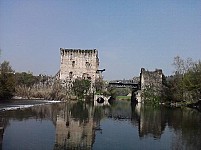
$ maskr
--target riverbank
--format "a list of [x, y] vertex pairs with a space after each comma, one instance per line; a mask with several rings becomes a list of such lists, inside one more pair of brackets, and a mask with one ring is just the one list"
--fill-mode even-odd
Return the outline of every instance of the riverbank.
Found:
[[195, 109], [201, 112], [201, 100], [198, 101], [198, 102], [190, 104], [187, 105], [187, 107], [194, 109]]
[[119, 100], [130, 100], [131, 98], [131, 96], [117, 96], [116, 99]]
[[201, 112], [201, 100], [198, 100], [198, 101], [194, 103], [190, 103], [189, 105], [189, 103], [181, 102], [173, 102], [159, 103], [162, 105], [170, 107], [188, 107], [189, 108], [199, 110], [197, 111]]

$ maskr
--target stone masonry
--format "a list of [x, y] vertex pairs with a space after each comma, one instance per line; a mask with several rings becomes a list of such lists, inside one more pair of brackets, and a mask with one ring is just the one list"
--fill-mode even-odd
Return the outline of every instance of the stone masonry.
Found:
[[100, 74], [98, 70], [99, 65], [98, 50], [94, 49], [90, 50], [72, 49], [68, 49], [60, 48], [61, 60], [60, 68], [60, 72], [59, 76], [60, 80], [65, 81], [74, 81], [76, 78], [87, 79], [91, 80], [92, 85], [94, 82], [95, 84], [95, 80], [100, 77]]
[[154, 95], [160, 96], [161, 95], [162, 85], [162, 75], [163, 77], [162, 69], [157, 69], [154, 71], [150, 71], [146, 70], [143, 68], [141, 68], [140, 79], [141, 86], [141, 90], [139, 90], [137, 96], [138, 102], [144, 102], [144, 98], [142, 97], [142, 93], [148, 89], [151, 89]]
[[141, 79], [141, 90], [143, 90], [147, 87], [153, 87], [157, 89], [161, 89], [162, 87], [162, 76], [163, 74], [161, 69], [157, 69], [154, 71], [147, 71], [143, 68], [141, 68], [140, 81]]

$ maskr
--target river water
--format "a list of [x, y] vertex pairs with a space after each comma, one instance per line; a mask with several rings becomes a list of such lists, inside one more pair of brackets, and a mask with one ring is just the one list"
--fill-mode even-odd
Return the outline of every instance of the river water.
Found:
[[154, 149], [167, 149], [180, 150], [184, 149], [191, 150], [196, 150], [201, 149], [201, 113], [195, 110], [184, 108], [172, 108], [147, 106], [138, 104], [133, 106], [129, 101], [117, 101], [110, 105], [100, 106], [98, 104], [94, 104], [79, 102], [65, 102], [51, 103], [53, 102], [38, 100], [40, 101], [28, 101], [28, 105], [26, 101], [17, 101], [9, 103], [0, 104], [0, 149], [7, 150], [42, 150], [79, 149], [108, 150], [115, 149], [113, 150]]

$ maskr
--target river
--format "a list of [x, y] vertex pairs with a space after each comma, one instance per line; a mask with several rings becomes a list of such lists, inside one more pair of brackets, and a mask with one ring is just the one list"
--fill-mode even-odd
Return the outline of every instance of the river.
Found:
[[74, 149], [110, 150], [112, 149], [118, 150], [145, 149], [168, 149], [178, 150], [182, 149], [193, 150], [197, 150], [201, 148], [201, 113], [195, 110], [186, 108], [180, 108], [156, 107], [138, 104], [133, 106], [129, 101], [117, 101], [110, 105], [102, 106], [89, 103], [79, 102], [61, 102], [53, 103], [49, 101], [37, 100], [39, 101], [16, 101], [9, 103], [0, 104], [0, 149], [7, 150], [47, 150]]

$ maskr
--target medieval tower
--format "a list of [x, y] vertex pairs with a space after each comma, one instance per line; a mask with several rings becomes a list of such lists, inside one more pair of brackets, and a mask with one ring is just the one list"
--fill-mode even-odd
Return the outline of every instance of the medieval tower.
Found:
[[60, 80], [68, 82], [69, 81], [73, 81], [78, 78], [83, 79], [89, 79], [93, 85], [94, 82], [95, 84], [95, 80], [100, 77], [100, 74], [98, 70], [99, 64], [98, 51], [95, 49], [90, 50], [72, 49], [66, 49], [60, 48], [61, 60], [60, 68], [60, 72], [59, 76]]

